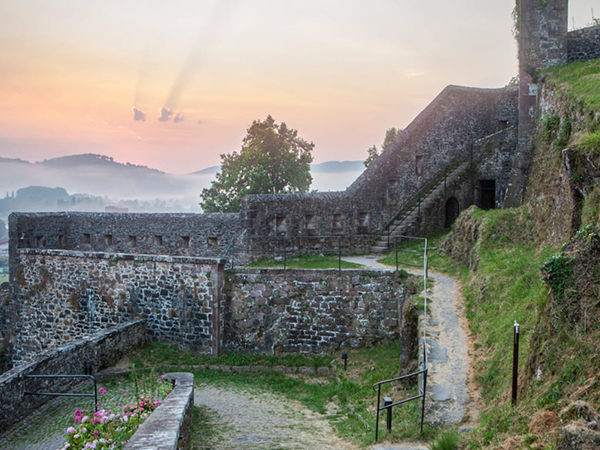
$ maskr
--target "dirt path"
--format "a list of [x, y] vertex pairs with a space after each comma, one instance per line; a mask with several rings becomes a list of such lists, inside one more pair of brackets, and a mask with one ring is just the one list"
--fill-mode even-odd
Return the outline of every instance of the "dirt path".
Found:
[[307, 409], [299, 402], [288, 400], [270, 393], [256, 390], [248, 390], [233, 386], [207, 385], [198, 386], [195, 392], [195, 406], [201, 407], [204, 418], [212, 432], [200, 434], [201, 445], [194, 450], [212, 450], [247, 449], [252, 450], [275, 449], [304, 450], [353, 450], [357, 448], [349, 443], [339, 440], [324, 417]]
[[[472, 381], [472, 364], [470, 352], [471, 345], [466, 318], [464, 313], [463, 300], [459, 285], [453, 278], [437, 273], [429, 272], [429, 277], [433, 279], [433, 286], [428, 287], [428, 301], [429, 317], [427, 321], [426, 347], [429, 365], [427, 409], [426, 420], [430, 423], [457, 424], [464, 422], [477, 423], [480, 406], [479, 392]], [[378, 255], [368, 255], [355, 257], [345, 257], [344, 260], [361, 264], [370, 269], [385, 270], [394, 269], [376, 262]], [[422, 271], [407, 270], [416, 275], [422, 275]]]

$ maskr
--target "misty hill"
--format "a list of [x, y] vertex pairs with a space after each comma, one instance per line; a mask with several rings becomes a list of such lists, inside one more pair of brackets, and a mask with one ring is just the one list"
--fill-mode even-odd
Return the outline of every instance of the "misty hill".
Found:
[[311, 173], [332, 173], [355, 172], [362, 172], [365, 168], [362, 161], [329, 161], [324, 163], [314, 164], [311, 165]]
[[57, 168], [74, 168], [83, 166], [88, 167], [107, 168], [112, 170], [127, 171], [135, 170], [152, 172], [158, 174], [164, 174], [164, 172], [144, 166], [132, 164], [128, 162], [124, 164], [114, 161], [114, 158], [103, 155], [89, 153], [89, 154], [72, 155], [45, 160], [36, 164], [40, 164], [48, 167]]
[[219, 172], [220, 170], [220, 166], [211, 166], [191, 173], [191, 175], [213, 175]]

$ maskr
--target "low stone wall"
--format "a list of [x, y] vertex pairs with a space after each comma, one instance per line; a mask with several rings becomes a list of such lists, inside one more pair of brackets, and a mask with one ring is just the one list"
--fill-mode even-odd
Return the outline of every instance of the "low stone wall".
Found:
[[244, 269], [228, 275], [228, 290], [225, 303], [225, 348], [232, 350], [277, 354], [288, 352], [298, 352], [302, 353], [332, 351], [346, 347], [370, 346], [380, 341], [396, 339], [400, 335], [403, 321], [402, 312], [407, 293], [405, 276], [400, 273], [358, 270], [298, 270], [288, 271], [269, 269]]
[[92, 360], [93, 364], [92, 371], [96, 372], [101, 368], [109, 366], [134, 349], [145, 342], [146, 332], [146, 324], [140, 320], [123, 324], [96, 334], [88, 338], [76, 341], [68, 345], [55, 350], [49, 350], [39, 354], [37, 360], [12, 369], [0, 376], [0, 398], [2, 399], [0, 409], [0, 430], [18, 421], [43, 404], [51, 397], [41, 396], [25, 395], [25, 392], [43, 391], [48, 392], [66, 392], [75, 384], [73, 379], [51, 379], [45, 380], [25, 378], [29, 375], [53, 375], [64, 374], [77, 375], [86, 373], [85, 366], [86, 362]]
[[148, 339], [177, 345], [193, 351], [218, 353], [221, 337], [220, 301], [223, 261], [186, 257], [79, 252], [56, 250], [19, 249], [18, 254], [13, 296], [9, 310], [12, 362], [16, 364], [29, 359], [44, 349], [63, 345], [70, 341], [136, 318], [145, 319], [148, 325]]
[[140, 427], [127, 444], [127, 449], [136, 450], [158, 449], [163, 450], [189, 450], [192, 427], [194, 396], [194, 376], [190, 373], [170, 373], [163, 376], [174, 381], [174, 389], [161, 404]]
[[573, 31], [568, 33], [567, 41], [568, 53], [568, 62], [583, 61], [600, 58], [600, 25], [598, 25]]

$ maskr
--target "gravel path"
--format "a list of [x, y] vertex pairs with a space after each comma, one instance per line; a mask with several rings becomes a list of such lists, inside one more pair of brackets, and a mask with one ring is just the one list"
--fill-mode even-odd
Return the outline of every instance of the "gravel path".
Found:
[[[429, 277], [433, 279], [433, 286], [428, 288], [428, 300], [429, 317], [427, 324], [426, 346], [430, 370], [428, 378], [428, 394], [426, 404], [426, 420], [430, 423], [457, 424], [465, 420], [476, 421], [479, 409], [478, 400], [478, 392], [469, 388], [469, 381], [471, 362], [469, 351], [469, 342], [463, 308], [463, 300], [457, 282], [451, 278], [440, 274], [429, 272]], [[344, 257], [344, 260], [361, 264], [371, 269], [384, 270], [394, 270], [394, 268], [380, 264], [375, 260], [382, 255], [366, 255], [368, 256]], [[414, 275], [422, 275], [422, 271], [411, 269], [406, 270]]]
[[215, 434], [211, 436], [207, 434], [204, 438], [200, 436], [203, 441], [195, 450], [212, 450], [247, 449], [252, 450], [275, 449], [302, 450], [353, 450], [357, 447], [339, 440], [324, 417], [307, 409], [299, 402], [288, 400], [267, 392], [248, 390], [233, 386], [222, 386], [211, 384], [200, 386], [194, 393], [195, 405], [202, 407]]

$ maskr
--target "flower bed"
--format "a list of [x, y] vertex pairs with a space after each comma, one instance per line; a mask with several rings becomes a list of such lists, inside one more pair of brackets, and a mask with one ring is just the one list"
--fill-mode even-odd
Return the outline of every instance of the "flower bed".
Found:
[[67, 427], [67, 438], [60, 450], [72, 450], [87, 449], [110, 450], [122, 449], [137, 431], [141, 424], [149, 418], [151, 413], [162, 404], [163, 399], [172, 391], [173, 387], [172, 381], [156, 375], [138, 380], [134, 373], [134, 392], [121, 388], [112, 392], [103, 387], [98, 390], [102, 397], [97, 407], [103, 407], [94, 413], [80, 410], [75, 410], [73, 426]]

